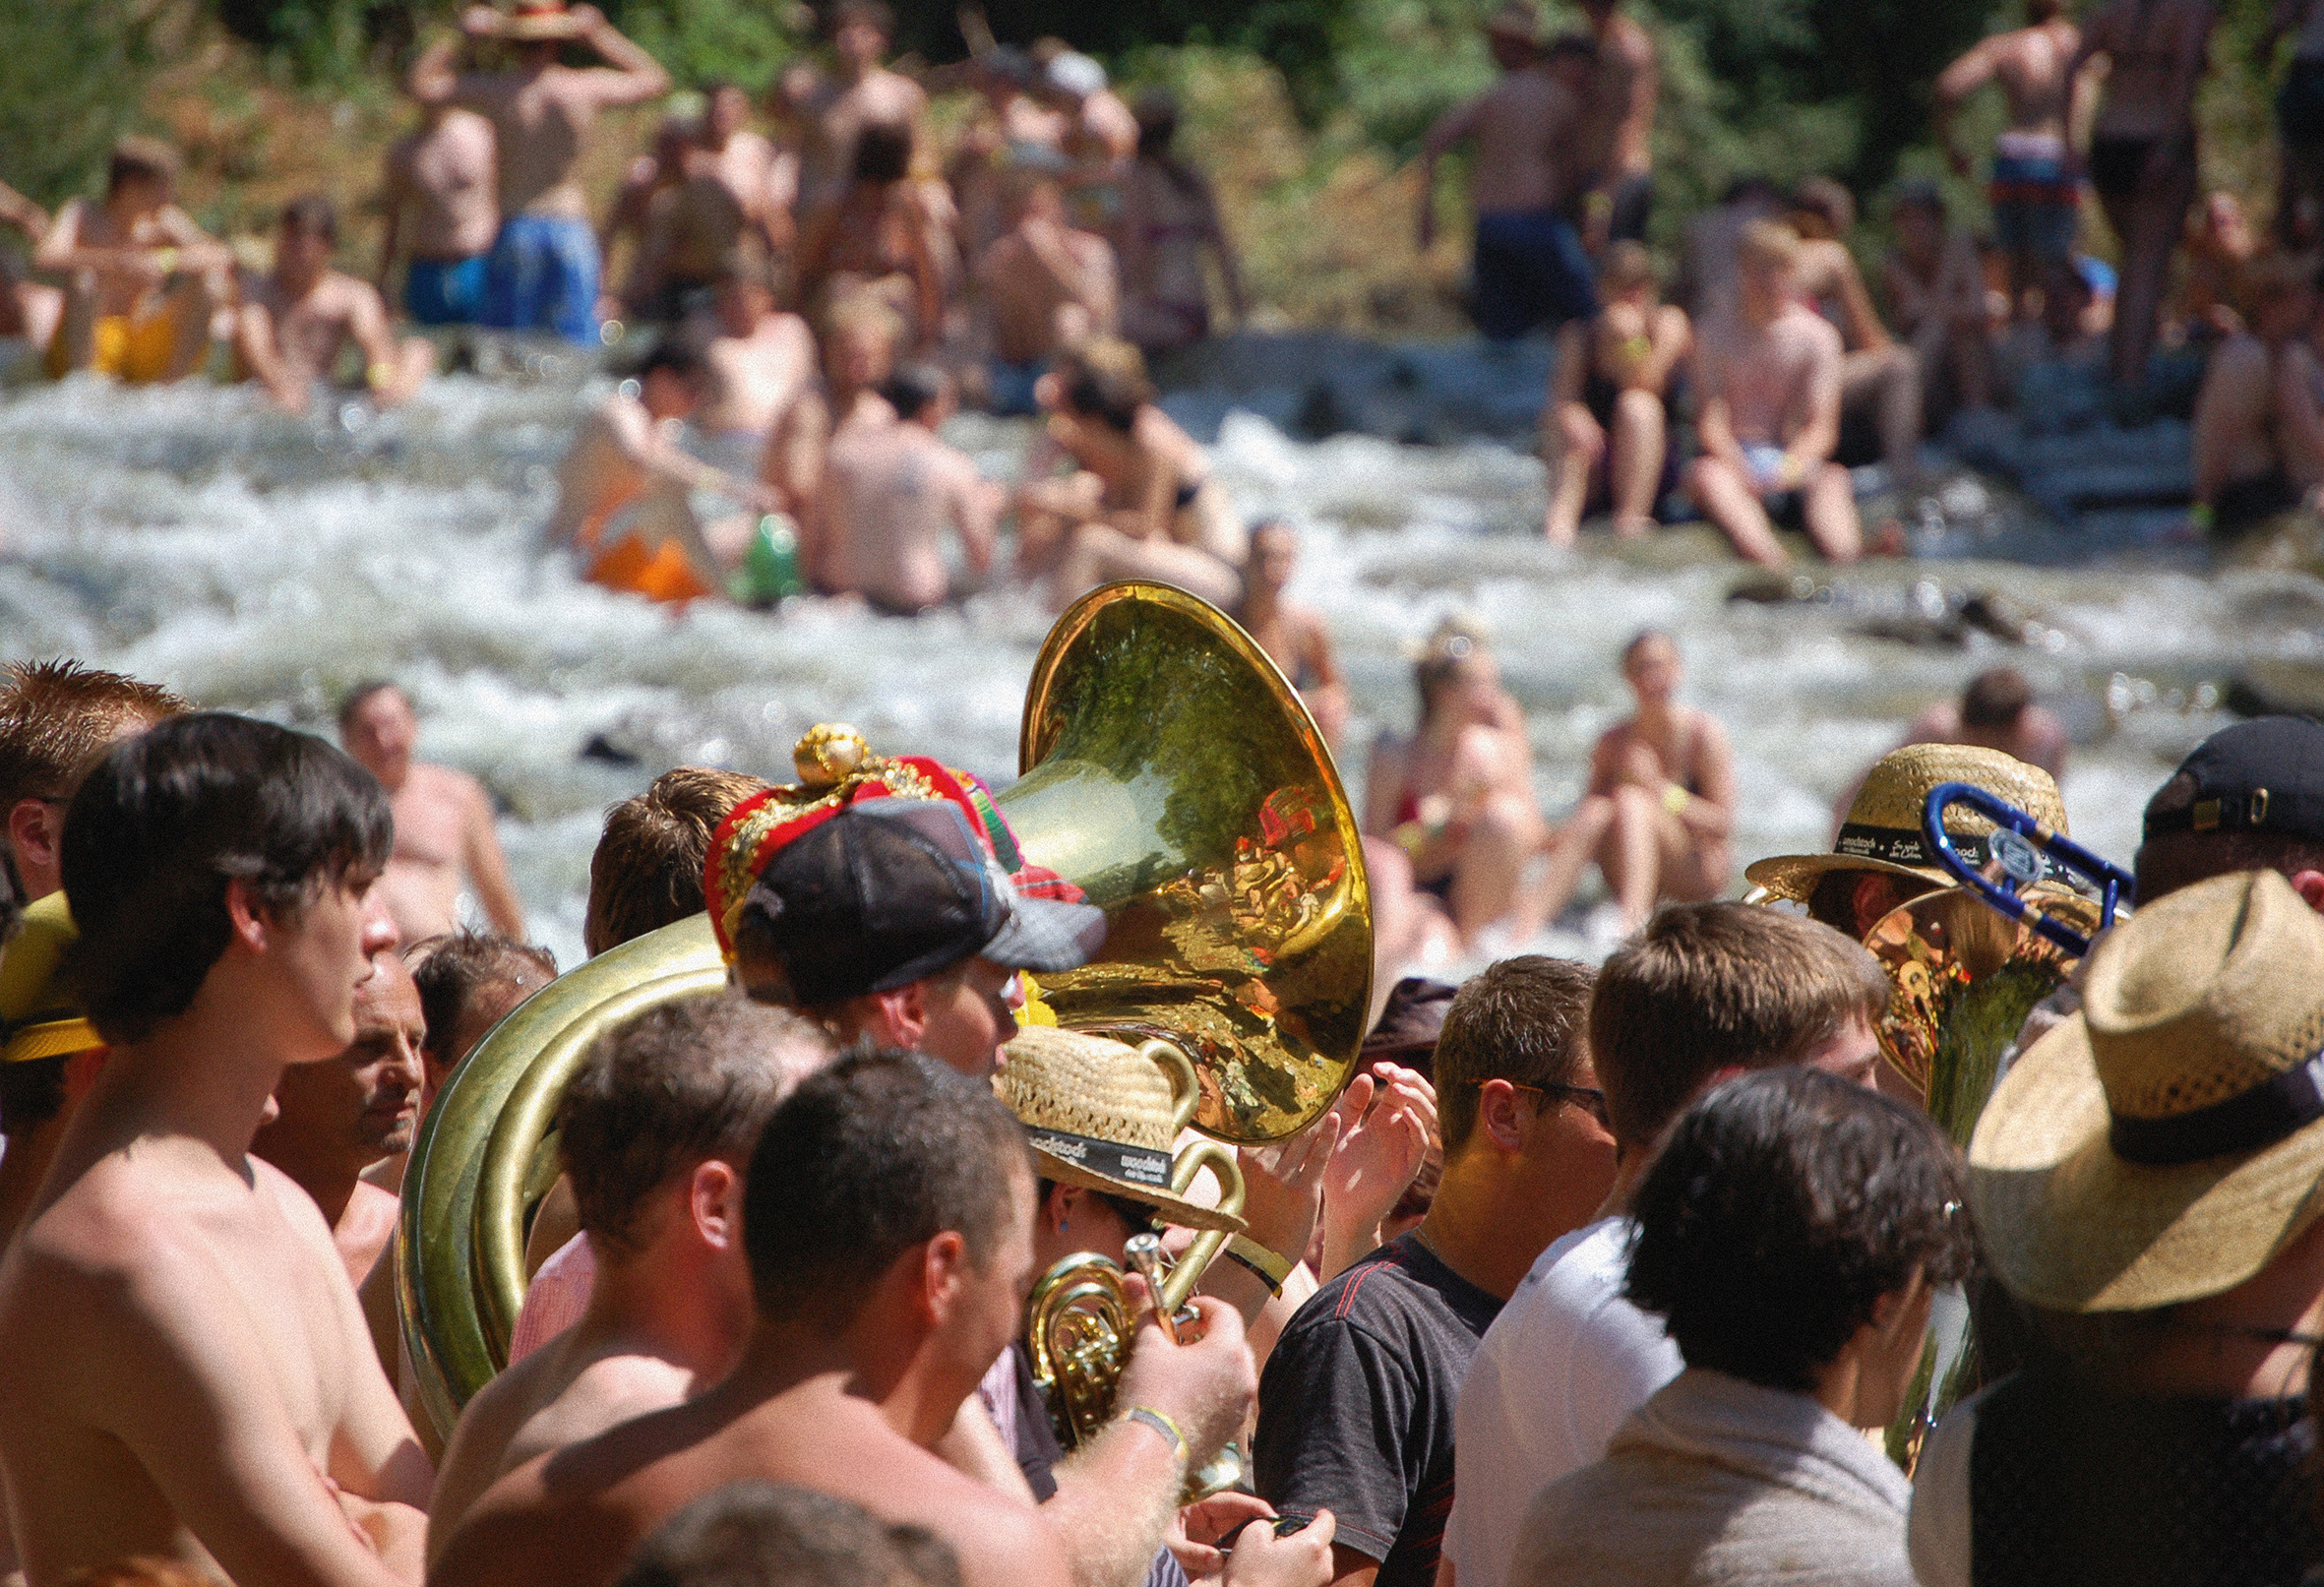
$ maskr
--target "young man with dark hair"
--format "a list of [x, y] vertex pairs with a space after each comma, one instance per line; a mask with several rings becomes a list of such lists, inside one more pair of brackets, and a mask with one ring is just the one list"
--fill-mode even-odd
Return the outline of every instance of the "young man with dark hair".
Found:
[[615, 1587], [957, 1587], [959, 1563], [948, 1547], [920, 1528], [885, 1524], [857, 1503], [803, 1488], [740, 1482], [687, 1504], [644, 1541]]
[[323, 742], [266, 723], [216, 713], [178, 717], [112, 751], [75, 796], [63, 842], [63, 881], [81, 935], [70, 964], [109, 1058], [68, 1129], [41, 1196], [0, 1274], [0, 1463], [28, 1577], [41, 1587], [129, 1555], [172, 1555], [246, 1583], [416, 1583], [429, 1465], [380, 1368], [330, 1231], [304, 1191], [246, 1150], [286, 1066], [330, 1061], [356, 1036], [355, 1000], [394, 932], [366, 895], [390, 849], [390, 809], [374, 778]]
[[346, 346], [352, 341], [364, 359], [363, 386], [381, 407], [395, 406], [410, 397], [434, 371], [434, 347], [425, 337], [395, 338], [384, 299], [373, 285], [332, 268], [338, 227], [336, 207], [319, 193], [294, 198], [281, 212], [275, 232], [275, 256], [273, 271], [245, 282], [232, 340], [239, 378], [259, 381], [278, 407], [301, 414], [311, 406], [317, 386], [332, 383]]
[[395, 817], [394, 847], [379, 889], [405, 942], [416, 942], [454, 930], [463, 880], [497, 929], [520, 941], [524, 932], [522, 912], [498, 839], [492, 801], [477, 779], [454, 768], [420, 761], [415, 756], [419, 725], [410, 698], [394, 682], [374, 680], [358, 684], [340, 704], [337, 723], [341, 745], [387, 790]]
[[712, 835], [734, 806], [766, 788], [764, 780], [746, 773], [706, 767], [679, 766], [662, 774], [642, 793], [617, 804], [608, 812], [602, 835], [590, 861], [590, 880], [583, 930], [584, 946], [591, 956], [704, 909], [703, 876]]
[[378, 954], [373, 974], [356, 996], [356, 1039], [333, 1060], [286, 1068], [274, 1093], [279, 1114], [260, 1128], [251, 1144], [251, 1154], [272, 1164], [309, 1194], [322, 1212], [352, 1282], [360, 1286], [393, 1239], [399, 1209], [395, 1192], [364, 1181], [365, 1172], [389, 1157], [408, 1153], [423, 1106], [423, 1014], [411, 974], [392, 951]]
[[1454, 1483], [1454, 1413], [1461, 1380], [1478, 1340], [1543, 1249], [1589, 1218], [1615, 1178], [1615, 1146], [1584, 1035], [1593, 972], [1569, 961], [1529, 955], [1498, 962], [1461, 988], [1446, 1014], [1433, 1061], [1444, 1156], [1441, 1181], [1423, 1224], [1339, 1274], [1315, 1293], [1287, 1325], [1264, 1369], [1253, 1450], [1256, 1491], [1288, 1517], [1309, 1518], [1327, 1507], [1337, 1518], [1333, 1579], [1357, 1587], [1425, 1587], [1434, 1577]]
[[1900, 1414], [1923, 1354], [1934, 1291], [1964, 1279], [1975, 1258], [1958, 1152], [1923, 1112], [1811, 1069], [1786, 1068], [1741, 1076], [1713, 1090], [1679, 1121], [1641, 1185], [1625, 1293], [1643, 1311], [1663, 1316], [1687, 1368], [1623, 1425], [1605, 1458], [1549, 1486], [1529, 1504], [1509, 1578], [1525, 1587], [1607, 1587], [1643, 1581], [1765, 1581], [1910, 1584], [1904, 1530], [1911, 1483], [1864, 1430], [1885, 1429]]
[[[688, 1501], [739, 1480], [794, 1483], [855, 1500], [886, 1520], [925, 1525], [957, 1551], [966, 1587], [1065, 1587], [1066, 1554], [1035, 1505], [963, 1476], [928, 1451], [1018, 1328], [1032, 1275], [1033, 1172], [1023, 1132], [987, 1085], [920, 1056], [874, 1050], [844, 1059], [805, 1081], [771, 1116], [749, 1164], [742, 1221], [757, 1315], [740, 1363], [724, 1380], [690, 1402], [637, 1419], [511, 1474], [477, 1504], [437, 1559], [434, 1587], [593, 1587], [613, 1580], [622, 1557]], [[1241, 1323], [1222, 1303], [1197, 1298], [1202, 1337], [1174, 1349], [1148, 1317], [1119, 1383], [1117, 1407], [1176, 1462], [1206, 1459], [1235, 1429], [1247, 1409], [1248, 1362], [1241, 1369], [1245, 1393], [1219, 1392], [1220, 1364], [1244, 1351]]]
[[594, 1435], [631, 1417], [681, 1402], [730, 1369], [751, 1326], [750, 1283], [740, 1234], [744, 1172], [764, 1123], [788, 1091], [830, 1057], [824, 1036], [807, 1022], [730, 992], [683, 1000], [650, 1009], [602, 1039], [568, 1086], [556, 1116], [560, 1158], [578, 1201], [591, 1270], [577, 1286], [586, 1304], [575, 1325], [511, 1365], [469, 1402], [446, 1451], [430, 1508], [431, 1555], [440, 1555], [468, 1508], [502, 1476], [537, 1455]]
[[1589, 1039], [1617, 1152], [1617, 1171], [1598, 1218], [1547, 1247], [1480, 1344], [1462, 1387], [1457, 1423], [1459, 1497], [1444, 1535], [1445, 1558], [1459, 1587], [1502, 1587], [1525, 1508], [1538, 1489], [1603, 1456], [1616, 1430], [1683, 1365], [1659, 1321], [1622, 1297], [1632, 1194], [1669, 1124], [1701, 1092], [1734, 1073], [1801, 1063], [1869, 1087], [1878, 1052], [1873, 1026], [1889, 1006], [1890, 986], [1871, 954], [1829, 928], [1772, 908], [1715, 901], [1666, 907], [1608, 959], [1598, 975], [1588, 1016]]
[[849, 422], [833, 436], [823, 473], [821, 524], [806, 553], [817, 585], [827, 593], [855, 593], [888, 615], [916, 615], [945, 601], [953, 593], [943, 551], [947, 538], [957, 538], [970, 579], [982, 580], [993, 568], [1005, 491], [982, 476], [974, 458], [939, 438], [938, 431], [956, 408], [950, 376], [930, 366], [907, 365], [895, 372], [881, 390], [893, 417]]
[[461, 931], [418, 944], [405, 956], [421, 1003], [425, 1032], [421, 1053], [426, 1083], [422, 1112], [485, 1034], [513, 1008], [557, 977], [557, 963], [550, 950], [489, 934]]
[[132, 385], [177, 381], [199, 370], [210, 346], [212, 312], [229, 296], [233, 254], [206, 234], [175, 202], [179, 161], [174, 150], [153, 139], [131, 136], [115, 144], [102, 202], [74, 199], [65, 204], [33, 249], [32, 269], [64, 278], [64, 313], [46, 351], [45, 370], [54, 379], [75, 371], [94, 371]]

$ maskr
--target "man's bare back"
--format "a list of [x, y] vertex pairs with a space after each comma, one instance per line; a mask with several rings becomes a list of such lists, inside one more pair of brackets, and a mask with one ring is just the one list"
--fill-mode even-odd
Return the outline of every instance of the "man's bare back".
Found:
[[1068, 1577], [1059, 1544], [1032, 1505], [969, 1479], [897, 1433], [844, 1372], [827, 1372], [776, 1387], [747, 1366], [697, 1400], [626, 1423], [584, 1443], [536, 1459], [496, 1485], [458, 1529], [430, 1576], [431, 1587], [596, 1587], [611, 1582], [632, 1550], [660, 1522], [692, 1499], [740, 1480], [794, 1484], [851, 1499], [887, 1521], [923, 1525], [951, 1545], [960, 1558], [964, 1587], [1065, 1587]]
[[391, 792], [396, 824], [396, 848], [378, 885], [405, 941], [413, 942], [454, 930], [462, 878], [471, 861], [475, 832], [480, 824], [488, 830], [494, 817], [489, 799], [474, 778], [452, 768], [414, 761], [401, 786]]
[[807, 204], [821, 204], [835, 196], [851, 177], [858, 135], [866, 125], [880, 124], [911, 128], [918, 143], [928, 97], [918, 84], [883, 66], [873, 66], [852, 84], [829, 82], [822, 86], [808, 107], [809, 136], [802, 172], [803, 196]]
[[482, 254], [491, 247], [499, 222], [494, 126], [481, 115], [459, 108], [447, 108], [437, 123], [398, 142], [388, 154], [389, 202], [395, 208], [402, 244], [414, 260], [455, 261]]
[[1058, 215], [1019, 225], [996, 240], [979, 265], [999, 357], [1013, 364], [1033, 364], [1047, 359], [1067, 345], [1091, 334], [1111, 334], [1117, 310], [1117, 274], [1114, 250], [1101, 236], [1066, 224]]
[[1471, 105], [1465, 131], [1475, 138], [1476, 155], [1471, 174], [1471, 203], [1478, 214], [1554, 211], [1574, 191], [1585, 154], [1570, 139], [1583, 109], [1573, 96], [1542, 69], [1526, 69], [1507, 73]]
[[1785, 446], [1807, 424], [1823, 399], [1837, 403], [1843, 350], [1839, 331], [1804, 305], [1792, 302], [1764, 328], [1754, 331], [1733, 315], [1717, 315], [1703, 322], [1698, 335], [1705, 396], [1725, 397], [1738, 443]]
[[922, 425], [874, 412], [843, 422], [831, 441], [824, 483], [824, 529], [815, 573], [829, 593], [857, 592], [894, 611], [915, 611], [944, 602], [949, 589], [941, 547], [948, 532], [961, 534], [972, 569], [980, 573], [990, 566], [1001, 500], [1000, 490], [982, 480], [972, 459], [941, 441]]
[[1601, 182], [1645, 174], [1652, 166], [1652, 136], [1659, 94], [1659, 67], [1652, 39], [1635, 20], [1616, 8], [1595, 31], [1598, 49], [1590, 108], [1592, 169]]
[[790, 408], [811, 386], [818, 368], [815, 340], [804, 320], [786, 311], [766, 314], [749, 336], [719, 335], [704, 347], [704, 398], [695, 422], [713, 434], [744, 434], [764, 438], [771, 435]]

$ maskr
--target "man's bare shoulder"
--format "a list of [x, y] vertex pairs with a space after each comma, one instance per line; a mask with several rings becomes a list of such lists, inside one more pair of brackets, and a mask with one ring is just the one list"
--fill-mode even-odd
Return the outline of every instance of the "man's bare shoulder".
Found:
[[569, 1358], [552, 1379], [534, 1383], [526, 1413], [516, 1427], [500, 1466], [511, 1470], [536, 1457], [589, 1439], [631, 1420], [683, 1403], [695, 1380], [691, 1371], [659, 1357], [616, 1350], [580, 1363], [578, 1372]]
[[1840, 331], [1821, 315], [1804, 305], [1795, 304], [1782, 315], [1773, 328], [1786, 345], [1814, 359], [1843, 357], [1845, 347]]
[[406, 790], [417, 790], [429, 800], [449, 800], [481, 805], [489, 811], [490, 801], [481, 783], [472, 775], [454, 767], [435, 763], [413, 761], [406, 784]]
[[336, 270], [327, 273], [317, 294], [336, 317], [350, 317], [373, 310], [384, 317], [386, 313], [385, 301], [375, 287], [357, 277]]

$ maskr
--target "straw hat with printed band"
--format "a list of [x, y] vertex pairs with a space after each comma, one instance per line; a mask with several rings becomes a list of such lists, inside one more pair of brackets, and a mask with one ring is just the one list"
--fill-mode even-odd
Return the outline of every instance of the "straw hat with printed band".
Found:
[[65, 950], [79, 938], [61, 891], [38, 900], [25, 909], [21, 931], [0, 956], [0, 1063], [31, 1062], [92, 1050], [106, 1044], [85, 1017], [60, 969]]
[[2086, 961], [2082, 1008], [2023, 1054], [2004, 1076], [1981, 1118], [1970, 1147], [1971, 1198], [1994, 1272], [2013, 1294], [2041, 1308], [2071, 1312], [2148, 1311], [2225, 1292], [2254, 1276], [2324, 1210], [2316, 1194], [2324, 1173], [2324, 922], [2276, 872], [2248, 872], [2207, 880], [2155, 901], [2102, 940]]
[[579, 21], [570, 13], [564, 0], [518, 0], [500, 20], [495, 30], [497, 36], [519, 42], [561, 41], [578, 38], [581, 31]]
[[1141, 1050], [1103, 1037], [1052, 1027], [1027, 1026], [1007, 1045], [1007, 1062], [994, 1079], [995, 1089], [1025, 1129], [1044, 1178], [1153, 1205], [1167, 1223], [1193, 1229], [1244, 1232], [1243, 1219], [1191, 1200], [1171, 1190], [1174, 1145], [1199, 1099], [1192, 1064], [1147, 1055], [1167, 1052], [1167, 1043]]
[[[1824, 875], [1835, 870], [1878, 872], [1925, 880], [1932, 886], [1949, 886], [1955, 882], [1930, 853], [1922, 829], [1923, 808], [1929, 790], [1945, 782], [1970, 782], [2033, 816], [2062, 835], [2071, 835], [2057, 787], [2048, 772], [1997, 751], [1968, 745], [1917, 744], [1891, 751], [1873, 765], [1850, 808], [1830, 854], [1766, 857], [1746, 867], [1745, 880], [1779, 897], [1804, 901]], [[1945, 829], [1959, 852], [1974, 866], [1983, 866], [1991, 821], [1958, 805], [1947, 810]]]

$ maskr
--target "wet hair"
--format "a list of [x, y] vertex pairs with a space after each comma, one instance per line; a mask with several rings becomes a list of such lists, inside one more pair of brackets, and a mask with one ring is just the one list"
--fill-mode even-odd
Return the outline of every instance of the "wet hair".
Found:
[[615, 1587], [958, 1587], [962, 1576], [951, 1547], [922, 1527], [886, 1523], [847, 1499], [795, 1487], [744, 1481], [719, 1489], [683, 1506], [644, 1540], [618, 1579]]
[[1919, 210], [1942, 221], [1947, 212], [1941, 189], [1934, 182], [1924, 179], [1909, 179], [1898, 184], [1892, 196], [1892, 211]]
[[13, 663], [0, 672], [0, 824], [21, 800], [71, 798], [88, 763], [130, 723], [148, 725], [186, 712], [188, 702], [167, 689], [63, 658], [48, 661]]
[[643, 792], [611, 807], [591, 860], [583, 931], [584, 947], [592, 955], [704, 910], [705, 865], [712, 837], [719, 824], [736, 805], [768, 787], [764, 780], [744, 772], [683, 765], [662, 774]]
[[1763, 906], [1716, 902], [1666, 906], [1607, 959], [1598, 973], [1589, 1015], [1590, 1045], [1618, 1142], [1626, 1149], [1646, 1149], [1713, 1075], [1726, 1068], [1759, 1069], [1794, 1064], [1858, 1019], [1873, 1023], [1887, 1011], [1891, 987], [1875, 959], [1858, 944], [1823, 924]]
[[1796, 185], [1790, 197], [1789, 207], [1793, 214], [1812, 216], [1828, 228], [1833, 238], [1845, 237], [1854, 226], [1857, 216], [1857, 206], [1854, 198], [1847, 188], [1830, 178], [1817, 176], [1804, 179]]
[[841, 0], [831, 8], [827, 31], [833, 36], [853, 25], [868, 25], [881, 32], [884, 37], [892, 39], [895, 26], [894, 13], [886, 0]]
[[376, 696], [384, 692], [393, 692], [409, 703], [409, 698], [398, 684], [390, 680], [373, 678], [358, 682], [342, 699], [336, 713], [336, 723], [342, 734], [346, 731], [363, 705]]
[[1202, 183], [1198, 173], [1174, 153], [1173, 148], [1180, 124], [1180, 110], [1175, 98], [1165, 91], [1155, 90], [1140, 95], [1132, 111], [1137, 127], [1136, 159], [1156, 167], [1182, 195], [1192, 198], [1200, 194]]
[[1649, 628], [1638, 631], [1625, 644], [1621, 654], [1621, 666], [1626, 669], [1642, 649], [1657, 643], [1669, 647], [1676, 654], [1678, 649], [1677, 641], [1671, 634], [1664, 630]]
[[656, 1005], [600, 1039], [575, 1073], [556, 1110], [560, 1163], [572, 1183], [581, 1228], [602, 1245], [635, 1252], [646, 1243], [640, 1224], [648, 1197], [702, 1161], [716, 1160], [744, 1167], [767, 1119], [794, 1083], [828, 1055], [828, 1043], [817, 1028], [788, 1011], [754, 1002], [738, 991], [723, 990]]
[[279, 213], [277, 223], [278, 229], [308, 234], [336, 244], [338, 232], [337, 211], [329, 198], [319, 193], [308, 193], [295, 198], [285, 205]]
[[899, 419], [909, 422], [942, 400], [949, 388], [950, 379], [942, 369], [930, 364], [916, 363], [902, 366], [881, 387], [880, 394], [894, 409]]
[[1801, 235], [1791, 226], [1771, 218], [1752, 222], [1743, 229], [1737, 245], [1737, 263], [1746, 267], [1771, 267], [1788, 272], [1797, 268], [1802, 245]]
[[174, 149], [159, 140], [131, 134], [116, 141], [109, 156], [107, 179], [108, 197], [130, 181], [143, 180], [173, 188], [179, 175], [180, 159]]
[[1065, 404], [1079, 415], [1099, 420], [1125, 435], [1132, 431], [1138, 411], [1156, 398], [1140, 350], [1131, 343], [1113, 337], [1095, 336], [1084, 339], [1059, 355], [1053, 366], [1062, 378]]
[[1462, 985], [1449, 1006], [1436, 1046], [1433, 1067], [1444, 1153], [1449, 1157], [1463, 1148], [1477, 1120], [1482, 1083], [1498, 1078], [1521, 1087], [1573, 1083], [1587, 1055], [1586, 1032], [1594, 973], [1586, 964], [1541, 955], [1522, 955], [1498, 961]]
[[699, 379], [704, 368], [704, 361], [701, 350], [691, 337], [683, 336], [665, 336], [636, 365], [633, 378], [642, 382], [656, 373], [667, 373], [689, 384]]
[[2013, 727], [2033, 702], [2032, 686], [2016, 668], [2004, 665], [1981, 671], [1965, 689], [1960, 705], [1960, 718], [1963, 726], [1992, 730]]
[[[2252, 870], [2272, 870], [2289, 877], [2304, 871], [2324, 871], [2324, 841], [2296, 832], [2236, 828], [2160, 832], [2145, 839], [2134, 857], [2135, 896], [2142, 905], [2209, 878]], [[2182, 771], [2173, 775], [2148, 802], [2144, 819], [2186, 811], [2196, 800], [2200, 788], [2194, 774]]]
[[393, 842], [388, 795], [371, 773], [325, 741], [270, 723], [217, 711], [174, 717], [114, 748], [85, 780], [68, 813], [62, 848], [63, 883], [80, 936], [68, 959], [95, 1030], [111, 1045], [134, 1041], [187, 1008], [229, 941], [228, 884], [243, 881], [257, 908], [276, 917], [295, 917], [326, 884], [382, 869]]
[[1637, 1222], [1624, 1293], [1641, 1310], [1661, 1315], [1688, 1368], [1714, 1370], [1764, 1387], [1808, 1394], [1862, 1326], [1872, 1320], [1875, 1305], [1923, 1273], [1933, 1287], [1960, 1282], [1972, 1269], [1974, 1251], [1959, 1154], [1924, 1113], [1821, 1071], [1796, 1068], [1735, 1077], [1685, 1111], [1641, 1183], [1631, 1210]]
[[858, 130], [853, 160], [853, 176], [860, 183], [887, 184], [902, 181], [909, 174], [912, 153], [912, 136], [909, 128], [899, 124], [875, 121], [866, 124]]
[[1588, 32], [1568, 31], [1559, 35], [1544, 48], [1541, 58], [1544, 65], [1553, 64], [1562, 59], [1576, 59], [1586, 64], [1594, 64], [1600, 54], [1595, 40]]
[[1744, 174], [1734, 179], [1723, 193], [1720, 201], [1722, 205], [1733, 206], [1749, 202], [1772, 203], [1779, 202], [1782, 197], [1781, 189], [1766, 176], [1759, 174]]
[[843, 1328], [900, 1254], [948, 1230], [962, 1235], [970, 1260], [981, 1268], [992, 1257], [1014, 1211], [1012, 1182], [1019, 1175], [1032, 1179], [1032, 1158], [1021, 1127], [991, 1088], [919, 1054], [874, 1048], [847, 1056], [805, 1081], [769, 1118], [750, 1165], [745, 1200], [745, 1236], [758, 1312], [775, 1321], [811, 1320]]
[[547, 948], [519, 943], [496, 934], [463, 930], [426, 940], [407, 952], [406, 959], [420, 997], [426, 1031], [422, 1050], [440, 1069], [450, 1069], [467, 1056], [454, 1047], [472, 1007], [488, 999], [512, 1000], [539, 989], [557, 976], [556, 958]]

